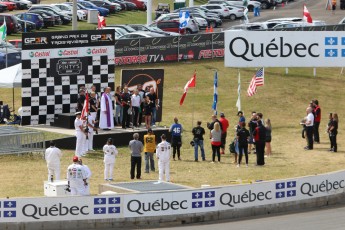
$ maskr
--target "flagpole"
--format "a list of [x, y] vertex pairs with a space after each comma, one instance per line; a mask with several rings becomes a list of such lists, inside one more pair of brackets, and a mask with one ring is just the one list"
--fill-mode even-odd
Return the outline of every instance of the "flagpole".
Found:
[[238, 91], [238, 97], [237, 101], [236, 106], [238, 109], [238, 111], [241, 111], [241, 81], [240, 70], [238, 67], [238, 88], [237, 93]]

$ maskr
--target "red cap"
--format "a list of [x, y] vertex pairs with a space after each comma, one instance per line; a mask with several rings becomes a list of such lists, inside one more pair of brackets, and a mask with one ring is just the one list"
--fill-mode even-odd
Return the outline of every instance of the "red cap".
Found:
[[73, 162], [78, 162], [79, 158], [78, 160], [78, 156], [74, 156], [73, 158]]

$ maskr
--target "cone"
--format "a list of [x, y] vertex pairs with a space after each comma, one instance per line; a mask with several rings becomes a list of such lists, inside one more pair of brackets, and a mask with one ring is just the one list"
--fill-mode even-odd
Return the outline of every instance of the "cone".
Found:
[[209, 27], [207, 25], [206, 30], [205, 32], [208, 33], [209, 31]]
[[215, 32], [213, 30], [213, 27], [211, 25], [209, 32], [211, 33]]
[[284, 2], [282, 2], [281, 7], [283, 8], [285, 6]]

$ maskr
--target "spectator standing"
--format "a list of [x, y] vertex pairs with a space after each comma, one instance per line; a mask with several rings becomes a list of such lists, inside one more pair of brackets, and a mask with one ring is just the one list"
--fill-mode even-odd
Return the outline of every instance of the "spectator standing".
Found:
[[308, 144], [309, 145], [304, 148], [306, 150], [312, 150], [313, 148], [313, 134], [314, 116], [312, 112], [314, 110], [310, 107], [309, 107], [306, 109], [307, 115], [305, 124], [306, 128], [306, 132]]
[[144, 114], [143, 115], [144, 104], [146, 100], [145, 99], [145, 92], [142, 88], [142, 85], [140, 84], [138, 84], [137, 87], [141, 100], [140, 104], [140, 108], [138, 122], [139, 127], [140, 127], [142, 123], [142, 119]]
[[55, 180], [60, 180], [60, 160], [62, 156], [62, 153], [60, 149], [56, 147], [55, 148], [55, 144], [52, 140], [50, 143], [50, 147], [46, 149], [45, 154], [45, 159], [47, 164], [48, 172], [48, 181], [51, 181], [51, 183], [54, 179], [54, 174], [55, 176]]
[[226, 143], [227, 134], [227, 130], [229, 126], [229, 122], [225, 117], [224, 113], [221, 113], [220, 115], [220, 119], [219, 119], [221, 126], [222, 132], [221, 141], [222, 145], [221, 143], [220, 153], [223, 154], [224, 154], [225, 147]]
[[141, 98], [139, 94], [139, 92], [137, 88], [136, 90], [135, 88], [134, 93], [131, 97], [131, 106], [133, 114], [132, 115], [132, 122], [134, 127], [138, 127], [138, 122], [140, 110]]
[[80, 157], [85, 154], [84, 150], [86, 141], [86, 135], [84, 131], [83, 125], [83, 121], [81, 118], [81, 112], [77, 112], [75, 113], [76, 117], [74, 124], [76, 132], [76, 146], [75, 155]]
[[336, 14], [335, 13], [336, 8], [337, 0], [332, 0], [331, 5], [332, 3], [332, 14]]
[[314, 143], [320, 144], [319, 132], [319, 128], [321, 119], [321, 108], [320, 108], [318, 100], [314, 99], [316, 100], [311, 101], [313, 102], [314, 111], [313, 109], [314, 119], [314, 137]]
[[148, 132], [145, 136], [144, 134], [144, 143], [145, 161], [145, 173], [149, 173], [150, 167], [152, 172], [155, 172], [154, 155], [154, 153], [156, 149], [156, 141], [155, 136], [151, 128], [150, 129], [149, 127]]
[[86, 99], [85, 92], [85, 88], [83, 87], [82, 86], [79, 90], [79, 92], [77, 100], [77, 111], [80, 111], [81, 112], [83, 108], [85, 99]]
[[220, 162], [220, 156], [221, 138], [221, 132], [220, 125], [217, 121], [215, 124], [214, 122], [214, 127], [211, 131], [210, 136], [211, 140], [212, 154], [212, 162], [210, 163], [214, 163], [215, 161], [215, 157], [217, 154], [218, 162], [219, 164]]
[[90, 180], [92, 173], [90, 169], [87, 165], [83, 164], [83, 162], [81, 158], [79, 158], [78, 163], [82, 166], [85, 171], [86, 175], [86, 179], [87, 185], [85, 187], [84, 194], [82, 195], [90, 195]]
[[97, 130], [95, 126], [96, 122], [91, 114], [90, 113], [87, 117], [88, 121], [87, 124], [88, 128], [87, 133], [88, 137], [86, 141], [87, 143], [87, 148], [88, 146], [87, 150], [90, 151], [94, 151], [93, 146], [93, 140], [94, 134], [94, 130]]
[[242, 160], [243, 154], [245, 155], [246, 165], [247, 168], [248, 166], [248, 140], [250, 136], [250, 135], [249, 131], [245, 128], [245, 122], [242, 122], [241, 124], [241, 128], [237, 133], [237, 137], [239, 152], [237, 168], [238, 166], [239, 168]]
[[329, 113], [329, 120], [327, 126], [327, 128], [326, 132], [328, 133], [330, 144], [331, 146], [329, 151], [332, 151], [333, 148], [332, 143], [330, 132], [330, 129], [332, 125], [333, 118], [333, 114], [331, 113]]
[[174, 125], [173, 123], [168, 131], [172, 133], [172, 137], [171, 144], [173, 148], [173, 158], [175, 161], [175, 156], [177, 152], [178, 161], [179, 160], [181, 160], [180, 153], [180, 149], [182, 145], [182, 125], [178, 123], [178, 119], [176, 116], [174, 119]]
[[133, 141], [132, 139], [129, 143], [129, 148], [131, 152], [131, 168], [130, 173], [131, 179], [134, 179], [135, 177], [135, 168], [136, 170], [136, 177], [137, 179], [141, 179], [141, 165], [142, 161], [141, 154], [143, 150], [143, 145], [141, 141], [139, 141], [139, 135], [138, 133], [134, 133], [133, 136]]
[[222, 125], [220, 121], [218, 120], [216, 115], [212, 115], [211, 117], [212, 121], [211, 123], [207, 123], [207, 127], [210, 131], [214, 129], [214, 125], [217, 121], [219, 123], [221, 131], [222, 129]]
[[103, 146], [104, 158], [104, 166], [105, 164], [104, 173], [104, 180], [107, 181], [113, 181], [113, 171], [116, 159], [117, 154], [118, 156], [118, 151], [116, 147], [113, 145], [113, 141], [112, 138], [108, 138], [107, 143]]
[[159, 182], [163, 181], [163, 179], [165, 173], [165, 178], [167, 182], [170, 182], [170, 162], [171, 148], [170, 144], [166, 141], [166, 137], [165, 134], [162, 134], [161, 137], [162, 142], [157, 145], [156, 154], [158, 162], [159, 174]]
[[248, 144], [249, 143], [248, 149], [249, 148], [248, 154], [250, 154], [252, 149], [252, 145], [254, 144], [255, 145], [254, 141], [253, 134], [254, 131], [257, 126], [257, 116], [256, 112], [252, 112], [252, 116], [251, 119], [248, 124], [250, 136]]
[[242, 111], [238, 111], [237, 115], [239, 118], [239, 120], [237, 128], [238, 130], [242, 127], [241, 126], [240, 124], [244, 122], [245, 122], [245, 118]]
[[256, 145], [257, 167], [258, 166], [262, 166], [265, 164], [264, 155], [265, 148], [266, 134], [266, 130], [264, 126], [262, 125], [262, 121], [260, 120], [258, 120], [258, 125], [254, 131], [254, 133], [253, 133]]
[[122, 105], [121, 91], [121, 87], [119, 86], [116, 87], [115, 96], [115, 122], [117, 126], [123, 125], [122, 124], [122, 115], [123, 117], [122, 111], [123, 113], [122, 108], [123, 108]]
[[86, 186], [88, 185], [86, 179], [87, 179], [87, 175], [85, 169], [78, 163], [79, 159], [76, 155], [73, 158], [73, 164], [69, 165], [67, 169], [67, 175], [68, 185], [71, 191], [71, 195], [84, 195], [85, 193]]
[[98, 105], [96, 97], [96, 93], [92, 91], [90, 94], [89, 105], [90, 103], [90, 114], [96, 122], [97, 119], [95, 118], [97, 117]]
[[269, 157], [271, 156], [272, 151], [271, 147], [272, 133], [272, 128], [270, 119], [266, 119], [265, 125], [266, 131], [266, 138], [265, 142], [266, 148], [266, 156]]
[[332, 120], [331, 125], [329, 129], [329, 133], [331, 142], [331, 150], [329, 151], [337, 152], [337, 140], [338, 126], [338, 117], [337, 113], [334, 113], [332, 117]]
[[125, 129], [130, 127], [130, 117], [128, 113], [129, 108], [130, 110], [131, 100], [131, 96], [128, 90], [128, 88], [129, 87], [125, 86], [123, 92], [121, 96], [122, 102], [122, 115], [123, 113], [122, 122], [122, 128]]
[[146, 97], [148, 97], [150, 102], [151, 109], [152, 109], [151, 126], [154, 127], [156, 126], [156, 117], [157, 111], [159, 108], [159, 100], [155, 92], [153, 87], [152, 86], [149, 90], [149, 93], [146, 94]]
[[145, 100], [143, 107], [143, 112], [145, 116], [145, 125], [147, 129], [151, 128], [151, 120], [152, 110], [150, 101], [148, 97], [147, 98], [143, 100]]
[[198, 148], [200, 145], [201, 156], [203, 161], [205, 161], [205, 157], [204, 144], [203, 142], [204, 140], [203, 136], [205, 135], [205, 129], [202, 127], [201, 126], [202, 122], [201, 121], [197, 121], [197, 126], [192, 129], [192, 133], [194, 137], [193, 139], [194, 145], [194, 153], [196, 163], [198, 160]]

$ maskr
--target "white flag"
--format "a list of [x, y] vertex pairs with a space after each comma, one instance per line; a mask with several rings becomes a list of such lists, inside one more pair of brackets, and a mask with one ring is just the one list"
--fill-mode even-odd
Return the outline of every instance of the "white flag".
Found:
[[238, 107], [238, 111], [241, 111], [241, 100], [240, 96], [241, 92], [241, 84], [240, 75], [240, 71], [238, 71], [238, 92], [237, 90], [238, 94], [238, 98], [236, 104], [237, 109]]

